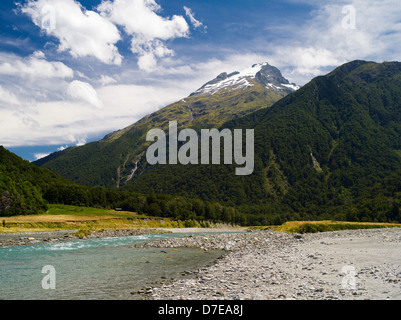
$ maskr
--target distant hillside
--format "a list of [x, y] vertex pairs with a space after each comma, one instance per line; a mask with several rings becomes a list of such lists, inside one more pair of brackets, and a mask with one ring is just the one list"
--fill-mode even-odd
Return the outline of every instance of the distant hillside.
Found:
[[33, 214], [41, 213], [47, 210], [47, 202], [43, 199], [41, 186], [51, 183], [64, 184], [68, 183], [67, 181], [49, 170], [40, 168], [24, 160], [0, 146], [0, 215]]

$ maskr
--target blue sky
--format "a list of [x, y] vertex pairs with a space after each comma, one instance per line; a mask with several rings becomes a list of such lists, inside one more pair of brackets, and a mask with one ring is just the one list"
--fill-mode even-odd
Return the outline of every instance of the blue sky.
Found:
[[356, 59], [378, 61], [400, 61], [401, 23], [401, 5], [399, 0], [349, 0], [345, 1], [289, 0], [280, 1], [198, 0], [92, 0], [88, 1], [66, 0], [2, 0], [0, 4], [0, 144], [24, 158], [31, 161], [54, 151], [100, 139], [107, 133], [126, 127], [146, 115], [187, 96], [220, 73], [244, 69], [255, 63], [266, 62], [279, 68], [290, 81], [302, 85], [319, 75], [325, 74], [341, 64]]

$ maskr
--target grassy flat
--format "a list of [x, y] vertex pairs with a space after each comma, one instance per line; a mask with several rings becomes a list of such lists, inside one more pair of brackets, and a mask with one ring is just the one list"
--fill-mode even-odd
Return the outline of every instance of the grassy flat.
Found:
[[360, 222], [333, 221], [289, 221], [278, 227], [275, 227], [274, 230], [279, 231], [294, 233], [310, 233], [330, 231], [348, 230], [357, 229], [389, 228], [401, 227], [401, 224], [389, 223]]
[[61, 230], [90, 230], [113, 229], [155, 228], [164, 227], [168, 228], [183, 227], [185, 222], [177, 221], [173, 221], [168, 218], [151, 217], [130, 212], [93, 208], [63, 205], [50, 205], [49, 209], [45, 214], [35, 215], [23, 215], [8, 217], [0, 217], [0, 233], [33, 232], [37, 232]]

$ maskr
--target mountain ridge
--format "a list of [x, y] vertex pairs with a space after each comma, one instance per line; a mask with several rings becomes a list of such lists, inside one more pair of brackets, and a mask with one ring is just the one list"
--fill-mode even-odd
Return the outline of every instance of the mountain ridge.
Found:
[[159, 128], [167, 130], [169, 121], [177, 121], [179, 128], [189, 127], [197, 129], [219, 127], [225, 122], [235, 118], [239, 118], [256, 110], [269, 107], [295, 89], [284, 87], [280, 89], [261, 84], [256, 78], [257, 72], [261, 78], [268, 78], [269, 70], [273, 70], [272, 78], [279, 79], [285, 84], [290, 83], [281, 74], [279, 70], [265, 63], [253, 68], [253, 76], [248, 72], [244, 79], [249, 85], [237, 87], [226, 86], [212, 94], [193, 94], [153, 113], [144, 117], [137, 122], [123, 129], [108, 134], [101, 140], [79, 147], [68, 148], [62, 151], [54, 153], [33, 163], [49, 169], [80, 185], [111, 187], [118, 188], [130, 180], [135, 172], [141, 172], [136, 169], [144, 163], [144, 154], [149, 143], [145, 141], [146, 134], [150, 129]]

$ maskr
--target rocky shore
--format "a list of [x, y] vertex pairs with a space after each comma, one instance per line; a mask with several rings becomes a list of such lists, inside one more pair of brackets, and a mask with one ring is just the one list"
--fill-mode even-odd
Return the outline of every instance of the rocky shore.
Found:
[[198, 235], [182, 238], [175, 238], [141, 244], [141, 247], [173, 248], [182, 247], [197, 247], [206, 250], [226, 250], [227, 254], [213, 265], [201, 269], [191, 274], [191, 277], [153, 288], [146, 293], [145, 299], [158, 299], [175, 300], [179, 299], [198, 300], [236, 300], [249, 299], [258, 300], [281, 299], [317, 300], [372, 299], [401, 299], [401, 228], [389, 229], [353, 230], [312, 234], [292, 234], [270, 231], [255, 232], [238, 234]]
[[132, 229], [110, 230], [94, 231], [82, 237], [75, 234], [76, 230], [63, 230], [48, 232], [22, 233], [4, 234], [0, 234], [0, 247], [20, 245], [29, 245], [37, 243], [46, 242], [52, 242], [69, 241], [79, 239], [88, 239], [110, 237], [132, 236], [148, 234], [158, 232], [164, 232], [157, 229], [145, 229]]

